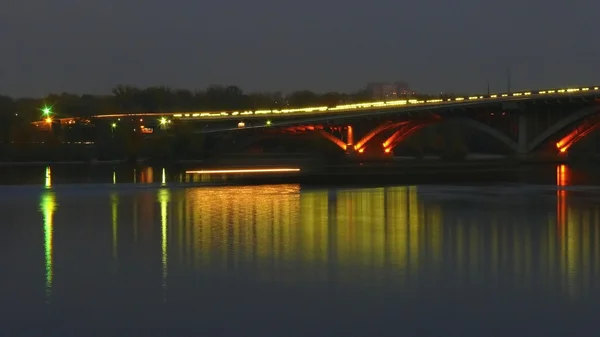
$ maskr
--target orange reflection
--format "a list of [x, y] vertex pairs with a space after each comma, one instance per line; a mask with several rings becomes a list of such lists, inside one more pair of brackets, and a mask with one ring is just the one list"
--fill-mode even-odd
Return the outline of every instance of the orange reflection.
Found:
[[557, 233], [560, 239], [564, 236], [565, 232], [565, 228], [567, 221], [567, 191], [563, 187], [568, 186], [569, 172], [567, 165], [558, 165], [556, 169], [557, 200]]
[[149, 183], [149, 184], [154, 182], [153, 175], [153, 169], [152, 167], [148, 167], [143, 171], [141, 172], [140, 181], [142, 183]]

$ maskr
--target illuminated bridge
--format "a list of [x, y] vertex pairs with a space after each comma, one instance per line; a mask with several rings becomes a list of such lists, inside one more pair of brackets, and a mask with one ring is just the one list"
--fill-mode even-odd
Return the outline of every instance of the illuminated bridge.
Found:
[[[93, 116], [94, 123], [115, 123], [124, 118], [139, 119], [140, 123], [154, 123], [156, 128], [162, 123], [164, 128], [175, 128], [183, 123], [193, 125], [195, 132], [209, 134], [229, 134], [234, 133], [238, 136], [269, 137], [285, 135], [312, 134], [328, 140], [349, 154], [392, 153], [395, 147], [417, 131], [431, 125], [446, 124], [463, 129], [477, 130], [490, 136], [503, 144], [514, 153], [522, 155], [549, 148], [557, 154], [566, 153], [569, 148], [600, 126], [600, 90], [598, 86], [589, 87], [567, 88], [467, 96], [447, 99], [382, 101], [341, 105], [332, 107], [323, 106], [276, 110], [191, 112], [114, 114]], [[61, 119], [60, 123], [76, 123], [76, 119]]]

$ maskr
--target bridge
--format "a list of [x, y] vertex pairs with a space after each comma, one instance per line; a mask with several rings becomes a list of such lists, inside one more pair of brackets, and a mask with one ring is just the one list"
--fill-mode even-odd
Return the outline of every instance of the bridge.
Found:
[[[196, 132], [207, 134], [226, 134], [235, 133], [240, 136], [272, 137], [276, 135], [313, 134], [330, 141], [348, 154], [380, 153], [385, 155], [393, 152], [394, 148], [419, 130], [432, 125], [446, 124], [480, 131], [499, 141], [515, 154], [525, 155], [544, 148], [550, 143], [554, 153], [564, 154], [575, 144], [600, 126], [600, 88], [596, 86], [552, 89], [468, 96], [443, 99], [418, 100], [414, 99], [345, 104], [331, 107], [323, 106], [283, 109], [271, 109], [240, 111], [180, 112], [159, 113], [153, 112], [131, 113], [119, 113], [93, 116], [85, 122], [100, 123], [117, 123], [122, 119], [135, 119], [147, 126], [173, 128], [183, 124], [193, 125]], [[35, 122], [39, 126], [56, 123], [69, 125], [81, 122], [82, 118], [64, 118]]]

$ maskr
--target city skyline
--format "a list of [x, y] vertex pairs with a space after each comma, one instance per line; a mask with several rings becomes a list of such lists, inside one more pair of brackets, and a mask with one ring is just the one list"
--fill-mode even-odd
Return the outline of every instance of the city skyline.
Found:
[[16, 97], [40, 97], [51, 93], [108, 94], [118, 83], [142, 87], [160, 85], [185, 89], [203, 88], [212, 84], [237, 85], [246, 92], [311, 90], [317, 92], [350, 92], [363, 88], [367, 82], [405, 80], [418, 92], [486, 92], [488, 82], [492, 92], [506, 91], [507, 85], [506, 69], [510, 67], [513, 90], [595, 84], [600, 67], [596, 61], [600, 55], [600, 47], [594, 44], [594, 32], [589, 27], [600, 7], [599, 2], [581, 1], [575, 6], [560, 4], [555, 6], [536, 0], [524, 4], [515, 0], [505, 1], [502, 6], [468, 0], [445, 4], [430, 0], [407, 4], [383, 0], [367, 5], [357, 1], [346, 2], [342, 9], [338, 4], [308, 1], [300, 3], [273, 3], [268, 1], [217, 3], [190, 3], [184, 0], [143, 2], [135, 0], [77, 3], [66, 0], [57, 0], [50, 6], [38, 0], [23, 1], [9, 0], [0, 4], [0, 38], [5, 42], [0, 60], [0, 93]]

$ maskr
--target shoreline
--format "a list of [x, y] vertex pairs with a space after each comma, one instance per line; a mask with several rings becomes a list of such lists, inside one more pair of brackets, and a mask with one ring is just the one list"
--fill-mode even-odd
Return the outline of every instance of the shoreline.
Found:
[[565, 158], [560, 159], [554, 158], [514, 158], [509, 157], [475, 158], [454, 161], [437, 158], [414, 159], [408, 158], [396, 158], [389, 160], [365, 160], [361, 161], [353, 159], [343, 160], [325, 160], [318, 158], [271, 157], [245, 158], [229, 157], [231, 158], [162, 161], [141, 159], [134, 161], [121, 159], [113, 160], [71, 160], [49, 161], [42, 160], [38, 161], [0, 161], [0, 167], [49, 166], [71, 166], [75, 165], [88, 166], [127, 165], [137, 165], [175, 167], [198, 165], [203, 167], [237, 167], [292, 166], [301, 168], [314, 167], [336, 167], [377, 166], [412, 167], [441, 167], [439, 168], [466, 166], [492, 165], [509, 163], [513, 165], [560, 164], [571, 163]]
[[[196, 186], [209, 186], [214, 185], [231, 186], [281, 184], [299, 184], [309, 188], [313, 186], [334, 186], [338, 187], [349, 186], [383, 186], [393, 184], [411, 184], [462, 183], [486, 183], [495, 182], [518, 181], [541, 167], [555, 166], [557, 163], [528, 163], [505, 160], [488, 160], [484, 161], [456, 162], [411, 163], [414, 165], [405, 165], [405, 163], [371, 163], [364, 165], [357, 164], [310, 166], [297, 173], [282, 173], [268, 176], [251, 174], [223, 176], [216, 175], [214, 180], [210, 179], [204, 182], [194, 181], [188, 183]], [[189, 173], [198, 177], [207, 175], [196, 173]]]
[[[503, 159], [504, 160], [476, 160], [453, 162], [432, 160], [389, 162], [320, 162], [306, 163], [297, 166], [289, 164], [262, 166], [257, 163], [253, 166], [239, 162], [237, 167], [220, 165], [211, 167], [206, 163], [201, 167], [194, 165], [186, 167], [182, 166], [148, 167], [154, 168], [155, 174], [151, 181], [136, 180], [136, 167], [133, 163], [120, 161], [106, 161], [97, 166], [79, 166], [77, 162], [61, 162], [51, 164], [52, 172], [57, 174], [55, 183], [68, 185], [81, 183], [116, 184], [115, 177], [119, 177], [119, 184], [138, 184], [148, 186], [176, 186], [199, 187], [298, 184], [307, 188], [320, 187], [373, 187], [395, 185], [462, 184], [495, 184], [518, 183], [527, 181], [554, 182], [559, 162], [532, 162]], [[213, 170], [252, 168], [291, 168], [300, 167], [299, 172], [193, 172], [197, 170]], [[4, 172], [18, 180], [18, 172], [32, 169], [15, 169], [16, 165], [4, 166]], [[598, 163], [582, 163], [570, 167], [575, 168], [579, 167], [589, 172], [595, 171]], [[43, 181], [39, 178], [22, 180], [26, 184], [36, 181], [42, 185]], [[138, 170], [139, 174], [147, 174], [152, 177], [152, 171]], [[7, 184], [2, 182], [1, 186], [12, 185], [16, 181], [12, 181]], [[130, 175], [133, 171], [133, 179], [122, 178]], [[162, 176], [156, 170], [162, 170]]]
[[124, 160], [110, 160], [108, 161], [41, 161], [19, 162], [0, 162], [0, 167], [14, 167], [37, 166], [42, 166], [65, 165], [87, 165], [91, 166], [96, 165], [113, 165], [117, 164], [119, 165], [128, 163]]

